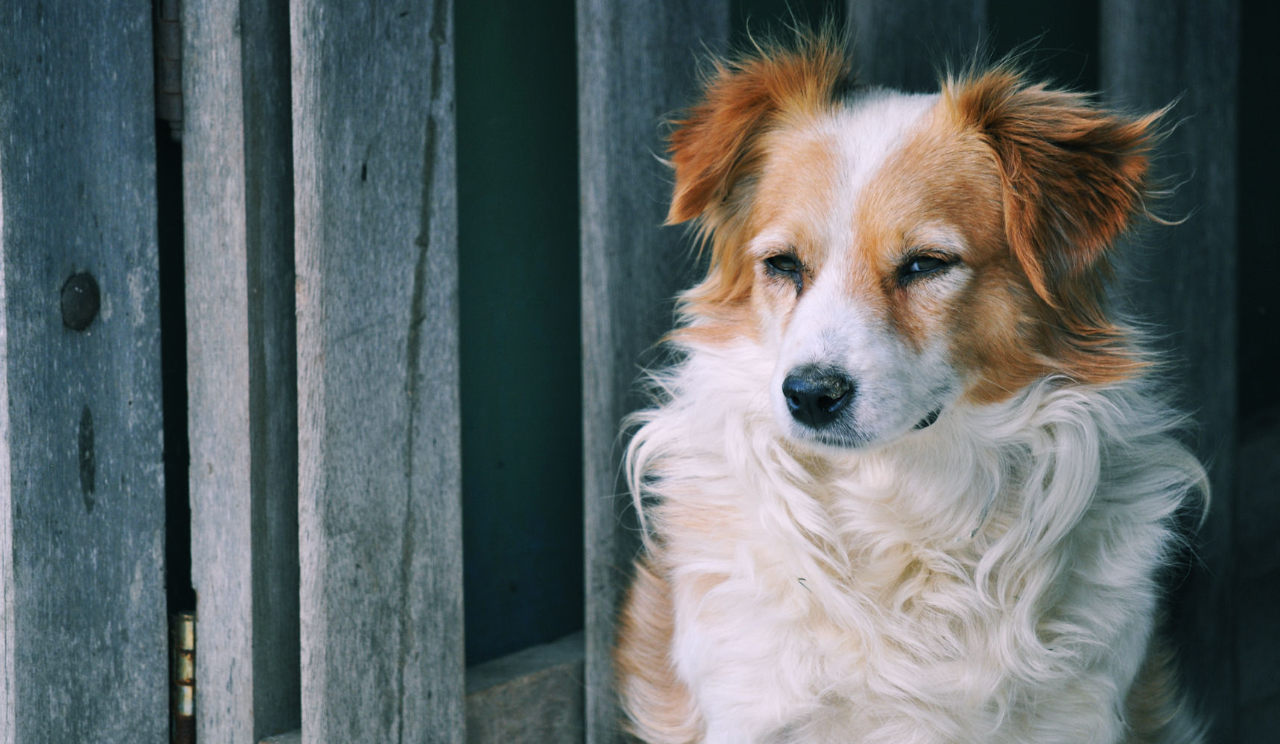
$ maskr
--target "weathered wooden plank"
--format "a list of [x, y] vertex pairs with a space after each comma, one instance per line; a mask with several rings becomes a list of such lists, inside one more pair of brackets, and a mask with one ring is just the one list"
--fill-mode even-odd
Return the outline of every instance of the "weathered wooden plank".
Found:
[[1136, 278], [1123, 286], [1141, 315], [1154, 321], [1162, 334], [1162, 347], [1174, 362], [1170, 367], [1180, 386], [1180, 403], [1194, 413], [1199, 425], [1197, 450], [1209, 463], [1214, 495], [1210, 514], [1200, 532], [1193, 570], [1181, 589], [1174, 615], [1186, 679], [1198, 690], [1205, 710], [1214, 717], [1214, 741], [1236, 740], [1236, 682], [1233, 535], [1236, 417], [1236, 113], [1238, 1], [1105, 0], [1101, 5], [1100, 62], [1102, 86], [1112, 104], [1145, 112], [1180, 99], [1170, 118], [1179, 122], [1162, 145], [1158, 176], [1177, 186], [1151, 209], [1169, 219], [1186, 219], [1182, 225], [1150, 229], [1128, 255], [1129, 271]]
[[[0, 744], [13, 744], [16, 740], [16, 642], [15, 613], [10, 606], [18, 600], [14, 578], [13, 513], [12, 496], [0, 496]], [[3, 225], [4, 207], [3, 160], [0, 160], [0, 494], [12, 494], [11, 456], [8, 378], [8, 322]]]
[[386, 4], [296, 0], [291, 4], [298, 335], [298, 364], [302, 618], [302, 730], [305, 741], [462, 741], [464, 725], [457, 344], [455, 163], [454, 158], [452, 3], [446, 0]]
[[848, 0], [847, 10], [855, 71], [859, 81], [911, 91], [937, 92], [938, 70], [947, 64], [957, 65], [967, 63], [979, 50], [985, 34], [987, 4], [982, 0]]
[[[151, 4], [145, 0], [105, 0], [92, 3], [0, 3], [0, 283], [3, 287], [0, 305], [0, 386], [7, 396], [0, 428], [0, 574], [3, 639], [0, 643], [0, 742], [163, 742], [167, 736], [164, 513], [151, 24]], [[96, 314], [88, 304], [65, 315], [60, 306], [70, 276], [91, 276], [101, 299]], [[78, 332], [64, 322], [77, 319], [88, 324]]]
[[587, 740], [593, 744], [621, 741], [611, 662], [615, 619], [638, 541], [622, 517], [629, 503], [618, 476], [621, 450], [618, 432], [622, 416], [642, 404], [635, 387], [638, 359], [673, 324], [672, 299], [680, 287], [690, 285], [692, 262], [683, 229], [661, 229], [670, 195], [669, 175], [654, 155], [665, 151], [660, 123], [679, 109], [694, 103], [697, 55], [706, 50], [722, 52], [730, 30], [728, 1], [650, 4], [617, 0], [579, 0], [577, 7], [579, 91], [584, 472], [587, 610], [585, 619]]
[[288, 7], [263, 0], [187, 0], [183, 7], [185, 128], [183, 149], [191, 506], [193, 581], [198, 596], [199, 642], [197, 727], [200, 741], [248, 742], [300, 726], [299, 617], [296, 390]]
[[[551, 643], [536, 646], [469, 668], [466, 672], [466, 741], [470, 744], [534, 744], [584, 741], [583, 634], [576, 633]], [[260, 744], [299, 744], [302, 732], [295, 731], [263, 739]]]
[[552, 643], [537, 646], [467, 669], [467, 744], [532, 744], [581, 742], [585, 740], [583, 670], [584, 651], [582, 633], [576, 633]]

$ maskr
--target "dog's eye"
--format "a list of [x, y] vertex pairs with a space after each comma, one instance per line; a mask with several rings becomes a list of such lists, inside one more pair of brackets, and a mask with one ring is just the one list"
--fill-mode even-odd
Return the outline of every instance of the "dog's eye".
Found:
[[765, 259], [763, 263], [767, 274], [780, 278], [785, 278], [794, 284], [797, 295], [804, 290], [804, 266], [794, 254], [787, 253], [775, 255]]
[[910, 258], [902, 264], [899, 270], [899, 278], [902, 283], [906, 283], [940, 271], [951, 266], [952, 262], [942, 257], [927, 255], [918, 255]]
[[801, 269], [801, 266], [798, 260], [794, 255], [788, 254], [780, 254], [767, 258], [764, 262], [769, 269], [775, 273], [789, 275], [798, 275]]

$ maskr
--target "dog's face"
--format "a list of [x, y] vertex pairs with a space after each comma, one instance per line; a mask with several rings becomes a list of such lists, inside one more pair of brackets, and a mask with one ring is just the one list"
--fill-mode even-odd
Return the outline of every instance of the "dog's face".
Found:
[[1133, 122], [1098, 111], [1078, 96], [1028, 85], [1005, 69], [948, 84], [940, 95], [912, 96], [877, 89], [838, 93], [838, 53], [820, 39], [798, 52], [775, 53], [720, 72], [707, 86], [705, 100], [671, 137], [677, 180], [671, 221], [699, 218], [712, 235], [712, 267], [706, 280], [686, 295], [686, 308], [696, 322], [684, 332], [707, 343], [747, 336], [771, 351], [776, 361], [769, 384], [770, 402], [780, 429], [794, 440], [839, 447], [858, 447], [888, 442], [926, 425], [953, 404], [1001, 401], [1045, 374], [1066, 374], [1085, 382], [1103, 382], [1131, 374], [1137, 363], [1102, 309], [1103, 252], [1140, 204], [1150, 118]]
[[964, 389], [974, 354], [982, 352], [986, 339], [967, 333], [965, 315], [981, 305], [1002, 324], [1017, 323], [1004, 311], [1015, 307], [1007, 251], [1003, 251], [999, 179], [992, 161], [978, 139], [937, 119], [937, 97], [872, 93], [860, 95], [826, 116], [764, 135], [764, 153], [752, 206], [753, 235], [743, 247], [754, 269], [752, 297], [761, 330], [778, 355], [769, 394], [780, 425], [794, 438], [850, 447], [902, 435], [954, 401]]

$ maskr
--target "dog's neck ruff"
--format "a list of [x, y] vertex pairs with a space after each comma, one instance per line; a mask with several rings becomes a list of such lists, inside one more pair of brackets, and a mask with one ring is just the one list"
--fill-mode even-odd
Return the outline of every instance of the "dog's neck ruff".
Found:
[[1041, 718], [1081, 726], [1083, 734], [1048, 740], [1112, 740], [1118, 717], [1084, 716], [1078, 710], [1111, 710], [1115, 689], [1085, 685], [1091, 679], [1131, 679], [1141, 661], [1156, 600], [1151, 559], [1166, 550], [1174, 517], [1206, 477], [1195, 457], [1167, 433], [1178, 423], [1139, 380], [1099, 389], [1056, 379], [1041, 380], [1001, 404], [949, 404], [945, 416], [928, 416], [929, 436], [902, 436], [877, 448], [815, 451], [785, 438], [764, 395], [773, 361], [765, 350], [744, 344], [728, 348], [699, 347], [673, 368], [654, 376], [665, 400], [634, 419], [641, 424], [627, 450], [628, 475], [652, 560], [668, 582], [677, 608], [671, 654], [679, 678], [698, 692], [706, 722], [720, 731], [715, 743], [765, 740], [813, 712], [813, 690], [825, 690], [832, 704], [821, 708], [839, 730], [873, 729], [884, 722], [861, 711], [890, 711], [955, 741], [1020, 742], [1046, 739], [1024, 727]]

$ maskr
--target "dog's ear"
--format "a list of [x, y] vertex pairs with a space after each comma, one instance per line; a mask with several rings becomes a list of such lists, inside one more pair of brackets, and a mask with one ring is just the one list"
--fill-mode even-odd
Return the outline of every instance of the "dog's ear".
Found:
[[1038, 295], [1052, 306], [1058, 306], [1061, 286], [1087, 272], [1143, 207], [1150, 153], [1161, 111], [1136, 119], [1101, 110], [1082, 94], [1026, 84], [1022, 76], [1006, 65], [988, 72], [950, 81], [945, 92], [967, 122], [976, 127], [994, 151], [999, 166], [1003, 190], [1005, 228], [1009, 245]]
[[677, 123], [670, 137], [670, 160], [675, 172], [675, 187], [667, 224], [684, 222], [707, 214], [726, 201], [735, 185], [759, 160], [756, 142], [778, 117], [826, 108], [847, 73], [848, 65], [837, 36], [829, 33], [802, 36], [794, 48], [786, 49], [773, 45], [757, 46], [755, 54], [732, 61], [715, 61], [704, 84], [702, 100]]

